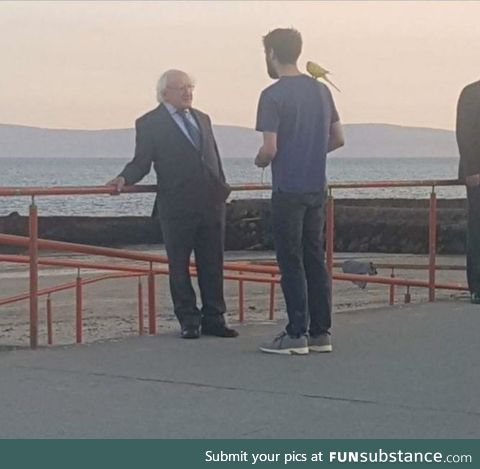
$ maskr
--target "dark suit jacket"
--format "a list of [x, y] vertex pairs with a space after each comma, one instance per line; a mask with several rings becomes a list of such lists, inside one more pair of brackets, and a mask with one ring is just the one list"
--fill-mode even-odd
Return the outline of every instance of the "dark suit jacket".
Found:
[[231, 189], [226, 182], [217, 146], [215, 141], [209, 116], [196, 109], [190, 109], [201, 131], [202, 140], [201, 151], [197, 150], [173, 119], [165, 106], [161, 105], [136, 120], [136, 141], [134, 158], [119, 175], [124, 177], [127, 185], [135, 184], [150, 172], [152, 163], [156, 172], [158, 189], [153, 214], [162, 218], [167, 217], [187, 216], [223, 205]]
[[465, 181], [466, 176], [480, 173], [480, 80], [466, 86], [462, 91], [459, 98], [457, 109], [456, 136], [460, 154], [459, 177], [460, 181]]

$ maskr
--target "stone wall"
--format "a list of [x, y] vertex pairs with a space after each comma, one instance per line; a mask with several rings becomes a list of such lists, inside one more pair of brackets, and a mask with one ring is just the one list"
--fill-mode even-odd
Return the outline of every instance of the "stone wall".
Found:
[[[398, 199], [337, 199], [335, 203], [335, 251], [343, 252], [427, 253], [428, 248], [428, 200]], [[114, 246], [134, 244], [154, 244], [163, 242], [157, 220], [146, 217], [39, 217], [39, 236], [43, 238], [77, 243], [108, 246]], [[243, 199], [230, 202], [227, 208], [226, 250], [252, 250], [273, 249], [270, 207], [270, 201], [266, 199]], [[466, 201], [462, 199], [446, 200], [438, 200], [438, 225], [437, 252], [448, 254], [461, 254], [465, 252], [466, 208]], [[13, 213], [6, 217], [0, 217], [0, 232], [26, 236], [28, 231], [28, 218]], [[14, 249], [0, 245], [0, 252], [15, 251]]]

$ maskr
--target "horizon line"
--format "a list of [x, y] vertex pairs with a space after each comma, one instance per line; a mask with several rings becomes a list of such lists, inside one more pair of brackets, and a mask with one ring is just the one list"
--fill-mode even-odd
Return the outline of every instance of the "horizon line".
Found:
[[[22, 127], [26, 128], [51, 131], [75, 131], [90, 132], [113, 131], [117, 131], [134, 130], [134, 127], [93, 128], [63, 127], [44, 127], [35, 125], [12, 123], [8, 123], [0, 122], [0, 126]], [[370, 126], [378, 125], [416, 129], [433, 130], [455, 132], [455, 129], [423, 126], [419, 126], [386, 122], [347, 122], [349, 123], [342, 122], [342, 126], [363, 125], [372, 125]], [[240, 125], [219, 123], [212, 123], [213, 126], [232, 127], [256, 131], [253, 127], [249, 127]]]

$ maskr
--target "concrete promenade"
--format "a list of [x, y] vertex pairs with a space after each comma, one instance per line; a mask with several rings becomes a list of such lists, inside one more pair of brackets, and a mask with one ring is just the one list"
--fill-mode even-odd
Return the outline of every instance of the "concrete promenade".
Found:
[[137, 337], [78, 346], [0, 351], [0, 438], [462, 438], [480, 438], [480, 307], [459, 300], [431, 304], [408, 305], [343, 313], [335, 316], [334, 353], [303, 356], [277, 356], [257, 352], [258, 344], [279, 330], [281, 323], [237, 326], [242, 334], [237, 340], [205, 337], [191, 341], [179, 339], [176, 333], [170, 332], [151, 337]]

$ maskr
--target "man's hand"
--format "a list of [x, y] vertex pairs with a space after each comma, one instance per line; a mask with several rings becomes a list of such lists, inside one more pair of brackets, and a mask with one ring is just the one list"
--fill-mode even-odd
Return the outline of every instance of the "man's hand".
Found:
[[277, 134], [273, 132], [263, 132], [263, 136], [264, 142], [262, 146], [259, 150], [257, 155], [255, 159], [255, 164], [257, 167], [264, 168], [268, 166], [274, 158], [277, 152]]
[[480, 185], [480, 173], [478, 174], [471, 175], [466, 177], [466, 185], [469, 187], [476, 187]]
[[255, 159], [255, 165], [260, 168], [264, 168], [268, 166], [272, 160], [272, 158], [270, 158], [267, 156], [263, 154], [259, 153]]
[[106, 186], [114, 186], [114, 189], [113, 194], [119, 194], [123, 189], [125, 185], [125, 178], [121, 176], [120, 176], [113, 179], [106, 183]]

